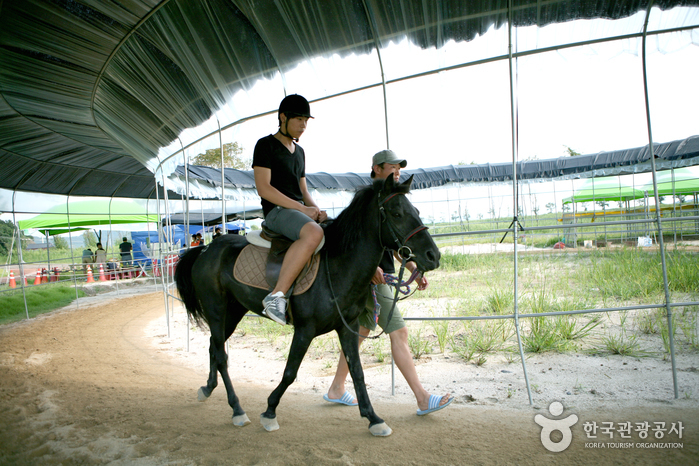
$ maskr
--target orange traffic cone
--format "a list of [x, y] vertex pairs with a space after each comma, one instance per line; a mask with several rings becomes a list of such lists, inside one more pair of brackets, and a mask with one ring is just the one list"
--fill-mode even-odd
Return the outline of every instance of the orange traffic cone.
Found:
[[54, 271], [54, 277], [53, 277], [55, 282], [59, 282], [60, 280], [60, 270], [57, 268], [59, 267], [54, 267], [53, 273]]
[[28, 283], [26, 274], [23, 275], [24, 285], [27, 286], [28, 286]]
[[11, 270], [10, 272], [9, 281], [9, 287], [12, 288], [16, 288], [16, 284], [14, 274]]
[[103, 264], [101, 263], [100, 262], [99, 273], [99, 280], [102, 281], [106, 281], [106, 278], [104, 272]]
[[40, 285], [42, 281], [41, 273], [41, 269], [37, 269], [34, 285]]
[[47, 269], [42, 269], [42, 283], [49, 283], [49, 273]]
[[95, 282], [93, 276], [91, 267], [88, 264], [87, 269], [87, 283], [93, 283]]

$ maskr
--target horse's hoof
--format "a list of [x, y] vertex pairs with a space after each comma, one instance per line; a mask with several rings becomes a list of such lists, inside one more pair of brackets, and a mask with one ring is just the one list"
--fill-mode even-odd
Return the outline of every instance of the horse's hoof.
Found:
[[392, 434], [392, 430], [385, 422], [381, 422], [383, 423], [373, 425], [369, 427], [370, 432], [375, 436], [386, 437]]
[[208, 397], [205, 393], [203, 389], [203, 388], [200, 387], [198, 391], [197, 396], [199, 402], [203, 402], [207, 401]]
[[269, 432], [278, 430], [279, 429], [279, 425], [276, 419], [276, 418], [271, 419], [267, 418], [262, 415], [261, 414], [260, 419], [261, 423], [265, 430]]
[[246, 414], [241, 414], [243, 415], [233, 416], [232, 420], [234, 425], [240, 427], [242, 427], [246, 425], [251, 423], [251, 422]]

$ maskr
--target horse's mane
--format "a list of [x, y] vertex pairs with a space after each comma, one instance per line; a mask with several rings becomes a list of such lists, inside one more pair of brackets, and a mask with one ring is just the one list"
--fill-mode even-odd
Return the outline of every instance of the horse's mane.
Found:
[[[326, 240], [326, 247], [331, 254], [338, 254], [344, 252], [356, 244], [368, 226], [370, 229], [372, 225], [366, 225], [367, 213], [369, 209], [375, 208], [377, 202], [376, 198], [379, 194], [384, 186], [384, 180], [375, 180], [372, 185], [359, 188], [349, 206], [342, 211], [335, 220], [331, 222], [325, 230]], [[396, 184], [390, 193], [384, 193], [384, 196], [392, 193], [407, 194], [409, 191], [409, 184]]]

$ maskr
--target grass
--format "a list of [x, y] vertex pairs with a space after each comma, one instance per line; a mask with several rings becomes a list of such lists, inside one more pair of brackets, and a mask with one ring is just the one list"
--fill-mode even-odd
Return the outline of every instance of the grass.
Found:
[[630, 356], [639, 357], [648, 355], [647, 352], [642, 350], [637, 335], [635, 334], [628, 335], [626, 331], [622, 331], [619, 335], [608, 335], [604, 337], [604, 345], [610, 353], [623, 356]]
[[[664, 302], [659, 252], [622, 248], [617, 250], [582, 250], [576, 254], [556, 255], [521, 255], [519, 265], [518, 309], [520, 314], [537, 314], [572, 311], [605, 307], [620, 307], [641, 302]], [[520, 318], [523, 347], [528, 353], [582, 351], [606, 351], [613, 354], [645, 356], [649, 354], [640, 335], [658, 334], [663, 341], [665, 352], [669, 351], [667, 324], [663, 308], [657, 311], [619, 312], [532, 317]], [[512, 281], [512, 256], [507, 254], [459, 255], [446, 252], [442, 256], [445, 271], [440, 270], [430, 282], [430, 292], [415, 295], [426, 300], [437, 299], [446, 300], [447, 315], [468, 316], [511, 315], [514, 308], [514, 291]], [[516, 344], [512, 320], [502, 320], [511, 326], [497, 341], [494, 337], [494, 321], [466, 321], [462, 330], [448, 336], [443, 322], [432, 324], [432, 330], [442, 353], [448, 347], [456, 356], [478, 364], [484, 363], [487, 354], [502, 353], [508, 361], [513, 360], [511, 348]], [[699, 295], [699, 255], [675, 250], [667, 252], [668, 272], [671, 293], [682, 293], [687, 296], [673, 300], [696, 300]], [[688, 308], [683, 311], [676, 311], [673, 319], [676, 349], [699, 351], [699, 310]]]
[[[40, 286], [25, 288], [28, 309], [30, 318], [68, 305], [76, 299], [76, 290], [69, 284], [48, 284]], [[26, 318], [26, 314], [23, 293], [18, 289], [14, 291], [4, 292], [0, 296], [0, 324], [5, 324], [21, 320]], [[78, 287], [77, 297], [82, 297], [86, 296], [85, 292]]]

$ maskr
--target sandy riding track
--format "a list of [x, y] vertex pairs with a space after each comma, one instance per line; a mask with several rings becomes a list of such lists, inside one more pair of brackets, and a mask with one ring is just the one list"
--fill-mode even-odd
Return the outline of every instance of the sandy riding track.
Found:
[[196, 393], [207, 377], [205, 368], [197, 369], [157, 349], [144, 329], [163, 314], [163, 297], [158, 293], [103, 302], [93, 306], [67, 310], [32, 320], [0, 328], [0, 464], [490, 464], [696, 464], [699, 459], [699, 410], [680, 404], [632, 408], [600, 408], [579, 413], [580, 421], [682, 421], [685, 427], [681, 441], [675, 435], [669, 441], [682, 442], [682, 448], [662, 449], [593, 449], [585, 446], [586, 440], [579, 429], [574, 430], [572, 446], [560, 453], [550, 453], [541, 445], [539, 426], [533, 421], [536, 413], [550, 415], [546, 410], [502, 408], [455, 403], [446, 410], [424, 417], [416, 417], [414, 404], [388, 403], [379, 398], [373, 401], [375, 409], [395, 431], [389, 438], [373, 438], [355, 409], [324, 403], [317, 393], [288, 391], [277, 411], [281, 429], [268, 434], [259, 423], [259, 415], [264, 409], [272, 386], [234, 379], [234, 385], [253, 424], [240, 428], [234, 426], [221, 384], [207, 403], [198, 403]]

